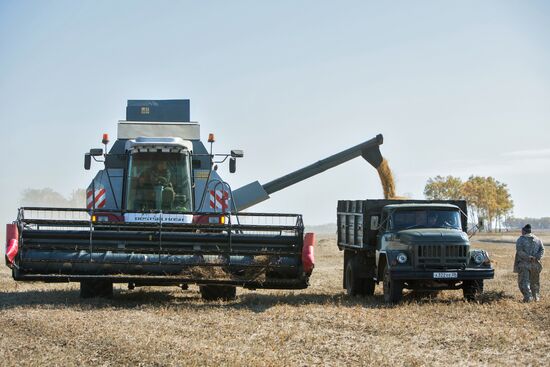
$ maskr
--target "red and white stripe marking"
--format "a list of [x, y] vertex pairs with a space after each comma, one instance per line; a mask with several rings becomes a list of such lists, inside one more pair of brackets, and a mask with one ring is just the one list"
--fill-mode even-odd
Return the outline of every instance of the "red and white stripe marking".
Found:
[[106, 192], [105, 188], [98, 188], [95, 192], [95, 198], [92, 190], [88, 190], [87, 193], [87, 207], [88, 209], [97, 208], [102, 208], [105, 206], [106, 202]]
[[228, 204], [229, 196], [227, 191], [215, 190], [216, 191], [212, 190], [210, 192], [210, 207], [213, 209], [217, 210], [221, 210], [222, 212], [226, 211], [226, 210], [229, 206]]

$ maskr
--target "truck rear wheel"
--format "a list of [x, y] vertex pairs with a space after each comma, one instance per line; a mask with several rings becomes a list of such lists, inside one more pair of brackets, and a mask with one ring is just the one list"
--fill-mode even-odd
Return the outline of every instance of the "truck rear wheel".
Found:
[[204, 285], [199, 287], [202, 299], [208, 301], [223, 300], [227, 301], [236, 299], [236, 286], [212, 285]]
[[362, 279], [357, 277], [357, 270], [355, 264], [355, 260], [354, 262], [352, 258], [347, 264], [345, 269], [346, 273], [345, 274], [345, 278], [346, 292], [348, 296], [355, 296], [359, 295], [362, 288]]
[[103, 280], [89, 280], [85, 281], [80, 281], [80, 298], [93, 298], [98, 297], [109, 298], [113, 296], [113, 283], [109, 281]]
[[384, 271], [383, 280], [383, 285], [384, 301], [387, 303], [396, 303], [402, 300], [402, 296], [403, 286], [403, 282], [398, 280], [392, 280], [390, 276], [389, 268], [390, 267], [386, 266]]
[[374, 294], [375, 286], [375, 281], [371, 278], [362, 278], [358, 277], [359, 271], [358, 267], [360, 266], [355, 259], [351, 259], [346, 266], [345, 281], [346, 291], [347, 295], [352, 296], [369, 296]]
[[483, 293], [484, 283], [483, 279], [479, 279], [481, 280], [468, 280], [463, 282], [463, 295], [466, 300], [471, 301], [475, 300], [475, 299]]

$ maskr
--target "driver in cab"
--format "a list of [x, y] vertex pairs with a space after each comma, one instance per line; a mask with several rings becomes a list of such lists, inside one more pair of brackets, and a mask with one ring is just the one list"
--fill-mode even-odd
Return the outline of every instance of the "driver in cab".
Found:
[[[166, 161], [153, 161], [152, 166], [141, 174], [139, 178], [139, 187], [143, 190], [144, 198], [148, 205], [147, 206], [148, 209], [155, 209], [170, 210], [174, 200], [175, 194], [172, 183], [170, 170]], [[161, 208], [157, 208], [155, 204], [157, 200], [157, 190], [161, 191]]]

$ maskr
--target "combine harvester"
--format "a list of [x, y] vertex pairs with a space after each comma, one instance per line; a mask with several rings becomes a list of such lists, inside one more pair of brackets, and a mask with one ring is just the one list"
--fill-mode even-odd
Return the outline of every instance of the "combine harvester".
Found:
[[104, 148], [90, 150], [85, 156], [84, 167], [90, 169], [92, 160], [105, 163], [87, 188], [87, 208], [21, 207], [16, 222], [7, 225], [6, 261], [16, 281], [80, 282], [80, 297], [111, 296], [114, 283], [127, 283], [129, 288], [151, 285], [176, 285], [186, 289], [189, 284], [199, 284], [203, 300], [234, 299], [237, 285], [247, 288], [306, 289], [313, 267], [313, 234], [305, 234], [301, 214], [251, 213], [241, 211], [269, 198], [271, 194], [359, 156], [376, 168], [383, 162], [378, 146], [384, 141], [381, 135], [263, 185], [256, 181], [235, 190], [218, 175], [218, 164], [229, 161], [229, 172], [235, 173], [237, 158], [243, 157], [243, 151], [233, 150], [227, 154], [213, 154], [214, 135], [208, 136], [209, 150], [200, 139], [200, 124], [189, 119], [189, 100], [129, 100], [125, 120], [118, 123], [118, 138], [108, 151], [109, 137], [104, 133], [103, 140]]

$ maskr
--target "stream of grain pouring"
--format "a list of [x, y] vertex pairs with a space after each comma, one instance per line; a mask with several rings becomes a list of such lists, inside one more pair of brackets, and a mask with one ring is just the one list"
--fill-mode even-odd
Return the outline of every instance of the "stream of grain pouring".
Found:
[[383, 189], [385, 199], [391, 199], [396, 198], [395, 191], [395, 185], [392, 172], [386, 159], [383, 159], [380, 165], [377, 169], [381, 182]]

